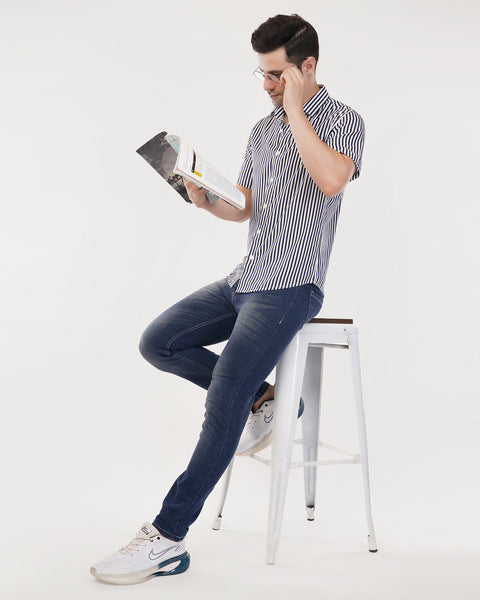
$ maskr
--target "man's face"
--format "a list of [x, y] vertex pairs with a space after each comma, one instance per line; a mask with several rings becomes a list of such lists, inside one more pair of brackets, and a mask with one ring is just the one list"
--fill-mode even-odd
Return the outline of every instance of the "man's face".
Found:
[[[266, 75], [268, 73], [279, 77], [284, 70], [290, 67], [294, 66], [294, 64], [289, 62], [286, 55], [285, 48], [281, 47], [271, 52], [263, 54], [259, 53], [258, 55], [259, 67]], [[275, 108], [283, 105], [283, 96], [285, 87], [282, 83], [273, 81], [269, 78], [265, 76], [263, 87], [269, 95]]]

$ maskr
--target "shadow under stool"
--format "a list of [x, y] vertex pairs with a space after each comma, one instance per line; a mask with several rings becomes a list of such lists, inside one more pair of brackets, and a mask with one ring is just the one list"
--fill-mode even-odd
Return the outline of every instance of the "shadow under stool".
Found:
[[[297, 333], [281, 357], [276, 367], [274, 428], [270, 460], [254, 454], [249, 456], [271, 467], [271, 475], [266, 560], [267, 564], [274, 564], [279, 543], [290, 468], [304, 467], [305, 500], [308, 520], [314, 521], [317, 469], [319, 465], [354, 463], [362, 466], [366, 514], [368, 529], [368, 550], [376, 553], [377, 547], [371, 511], [366, 429], [362, 391], [358, 336], [358, 330], [351, 319], [337, 319], [315, 318], [304, 325]], [[350, 353], [360, 452], [343, 450], [319, 440], [320, 401], [324, 348], [347, 349]], [[219, 530], [234, 461], [233, 458], [223, 477], [223, 488], [212, 529]], [[306, 404], [302, 418], [302, 439], [294, 440], [300, 396]], [[317, 460], [319, 445], [347, 457], [330, 460]], [[304, 462], [291, 462], [294, 443], [302, 443]]]

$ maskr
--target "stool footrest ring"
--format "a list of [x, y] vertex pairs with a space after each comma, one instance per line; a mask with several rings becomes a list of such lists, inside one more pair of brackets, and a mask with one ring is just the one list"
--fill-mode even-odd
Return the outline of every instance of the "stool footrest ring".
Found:
[[[289, 466], [291, 469], [296, 468], [314, 466], [337, 464], [361, 464], [361, 459], [360, 455], [356, 455], [355, 457], [347, 459], [334, 459], [314, 461], [290, 462]], [[248, 456], [251, 458], [257, 460], [267, 465], [267, 466], [271, 466], [271, 459], [266, 459], [255, 454], [253, 454]]]

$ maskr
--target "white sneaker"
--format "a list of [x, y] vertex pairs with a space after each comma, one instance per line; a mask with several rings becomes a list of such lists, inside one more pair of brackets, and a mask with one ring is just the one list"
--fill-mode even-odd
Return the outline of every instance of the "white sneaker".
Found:
[[188, 569], [190, 561], [190, 555], [185, 550], [184, 540], [177, 542], [164, 538], [152, 524], [145, 522], [137, 533], [135, 538], [127, 545], [115, 553], [94, 564], [90, 569], [90, 573], [101, 581], [114, 584], [133, 584], [143, 582], [152, 577], [182, 573]]
[[[250, 414], [242, 434], [235, 454], [238, 456], [244, 456], [253, 454], [260, 451], [270, 445], [273, 437], [274, 411], [274, 399], [263, 401], [256, 412]], [[304, 408], [304, 404], [302, 399], [300, 399], [299, 409], [297, 419], [302, 415]]]

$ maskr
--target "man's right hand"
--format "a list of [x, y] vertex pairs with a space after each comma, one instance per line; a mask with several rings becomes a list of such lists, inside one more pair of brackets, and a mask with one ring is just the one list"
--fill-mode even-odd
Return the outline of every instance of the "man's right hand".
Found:
[[236, 186], [244, 193], [246, 204], [245, 209], [241, 210], [234, 208], [227, 203], [220, 199], [211, 204], [206, 196], [206, 191], [200, 187], [183, 177], [183, 181], [189, 197], [194, 204], [199, 208], [203, 208], [208, 212], [221, 219], [231, 221], [242, 222], [250, 218], [251, 210], [251, 197], [252, 193], [251, 189], [244, 188], [240, 186]]
[[183, 177], [183, 181], [189, 197], [194, 204], [199, 208], [205, 208], [211, 205], [206, 196], [206, 191], [192, 182]]

